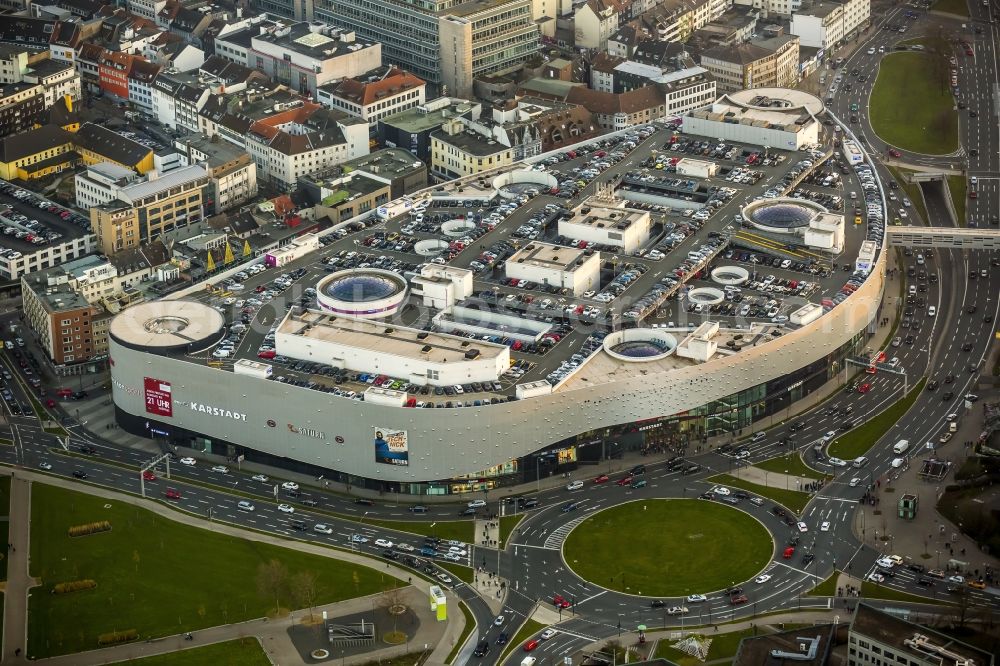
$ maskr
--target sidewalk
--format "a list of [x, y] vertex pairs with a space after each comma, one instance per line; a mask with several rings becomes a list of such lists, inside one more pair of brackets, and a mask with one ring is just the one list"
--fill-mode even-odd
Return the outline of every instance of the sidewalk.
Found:
[[30, 551], [30, 482], [21, 474], [11, 473], [11, 482], [7, 560], [7, 579], [4, 590], [3, 641], [2, 662], [24, 661], [24, 653], [27, 643], [27, 615], [28, 595], [31, 588], [37, 584], [29, 575]]
[[[215, 521], [211, 522], [148, 500], [25, 470], [17, 470], [12, 486], [12, 518], [31, 515], [28, 509], [28, 481], [36, 481], [142, 507], [170, 520], [251, 541], [270, 544], [374, 568], [385, 564], [385, 573], [409, 582], [416, 612], [426, 612], [428, 616], [410, 642], [411, 649], [422, 648], [424, 643], [436, 646], [427, 663], [443, 663], [465, 625], [464, 615], [458, 610], [458, 598], [449, 590], [449, 618], [446, 624], [430, 618], [429, 606], [425, 603], [431, 583], [389, 563], [383, 563], [349, 552], [335, 550], [305, 542], [290, 542], [280, 537], [249, 531]], [[264, 646], [276, 664], [302, 663], [287, 633], [286, 628], [309, 612], [297, 610], [288, 617], [275, 621], [260, 619], [201, 630], [195, 633], [195, 641], [186, 641], [182, 635], [44, 660], [68, 666], [87, 666], [174, 651], [251, 635], [265, 637]], [[8, 586], [5, 604], [3, 662], [8, 663], [28, 663], [24, 653], [14, 657], [15, 648], [24, 646], [27, 604], [28, 560], [27, 520], [11, 521], [11, 542], [24, 544], [12, 556], [8, 569]], [[333, 617], [371, 608], [372, 596], [318, 607], [317, 612], [328, 609]], [[344, 663], [359, 663], [387, 656], [398, 656], [401, 652], [400, 645], [346, 659]], [[0, 468], [0, 474], [11, 473]]]
[[[966, 562], [967, 566], [950, 567], [972, 573], [982, 573], [988, 566], [995, 572], [1000, 570], [1000, 558], [981, 552], [973, 540], [962, 533], [936, 510], [936, 505], [946, 486], [954, 482], [954, 474], [970, 452], [965, 449], [965, 442], [975, 439], [982, 430], [982, 409], [977, 409], [979, 402], [961, 420], [959, 429], [948, 443], [936, 447], [935, 454], [938, 459], [951, 462], [951, 468], [941, 481], [924, 480], [918, 477], [921, 460], [932, 457], [930, 452], [915, 454], [908, 466], [878, 479], [876, 494], [878, 505], [864, 504], [855, 516], [854, 529], [858, 538], [881, 553], [899, 555], [910, 561], [923, 564], [929, 568], [949, 568], [949, 561]], [[913, 520], [900, 518], [897, 509], [899, 498], [905, 493], [916, 495], [919, 501], [916, 516]], [[922, 442], [915, 442], [914, 446], [921, 446]]]

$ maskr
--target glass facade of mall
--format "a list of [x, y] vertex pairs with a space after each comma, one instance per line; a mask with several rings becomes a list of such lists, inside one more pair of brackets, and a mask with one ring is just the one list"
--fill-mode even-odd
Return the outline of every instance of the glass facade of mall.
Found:
[[721, 444], [750, 434], [752, 428], [766, 428], [769, 424], [761, 422], [773, 417], [783, 421], [785, 409], [836, 378], [847, 379], [846, 359], [859, 355], [870, 337], [863, 331], [835, 352], [794, 372], [683, 413], [581, 433], [530, 455], [498, 465], [477, 474], [435, 482], [401, 483], [364, 478], [268, 454], [197, 434], [174, 431], [162, 440], [165, 445], [178, 444], [236, 460], [242, 455], [245, 461], [257, 462], [311, 475], [323, 481], [337, 485], [338, 490], [366, 489], [388, 494], [413, 495], [440, 495], [480, 493], [560, 475], [570, 474], [578, 469], [597, 470], [600, 463], [637, 452], [652, 454], [698, 454], [705, 446]]

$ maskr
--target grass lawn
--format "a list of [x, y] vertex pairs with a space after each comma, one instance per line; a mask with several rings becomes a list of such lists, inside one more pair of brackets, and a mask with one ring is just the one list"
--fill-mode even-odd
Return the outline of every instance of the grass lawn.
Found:
[[658, 642], [655, 657], [672, 661], [680, 666], [699, 666], [704, 663], [730, 658], [734, 657], [740, 643], [744, 638], [754, 636], [754, 629], [747, 628], [736, 632], [706, 634], [705, 637], [712, 639], [706, 662], [701, 661], [686, 653], [672, 648], [671, 644], [677, 641], [667, 638], [663, 638]]
[[502, 664], [507, 656], [515, 650], [521, 650], [528, 639], [535, 636], [545, 629], [545, 625], [529, 618], [525, 622], [516, 633], [509, 641], [497, 662]]
[[939, 0], [931, 7], [932, 11], [937, 11], [964, 17], [968, 17], [968, 7], [967, 0]]
[[[754, 577], [769, 561], [773, 552], [773, 543], [767, 531], [760, 523], [741, 512], [725, 505], [703, 500], [654, 500], [635, 501], [600, 511], [585, 520], [570, 533], [564, 545], [564, 556], [567, 563], [578, 575], [603, 587], [638, 595], [672, 597], [696, 593], [705, 593], [727, 587], [734, 580], [744, 580]], [[627, 539], [608, 539], [608, 535], [627, 535]]]
[[922, 596], [909, 593], [880, 585], [872, 581], [866, 580], [862, 582], [861, 596], [867, 598], [872, 598], [893, 601], [920, 603], [943, 603], [931, 596]]
[[[895, 180], [900, 186], [897, 196], [901, 197], [899, 202], [890, 202], [890, 210], [892, 206], [900, 207], [902, 204], [902, 196], [906, 196], [911, 201], [913, 209], [915, 209], [923, 223], [927, 224], [929, 219], [924, 201], [918, 184], [907, 182], [904, 178], [904, 176], [914, 173], [912, 170], [905, 169], [889, 166], [886, 168], [892, 173]], [[915, 221], [911, 218], [907, 222], [912, 225]], [[889, 217], [895, 217], [895, 214]]]
[[[32, 512], [31, 575], [40, 579], [42, 585], [30, 598], [28, 655], [36, 658], [97, 648], [97, 635], [116, 630], [136, 629], [141, 639], [172, 634], [264, 616], [274, 608], [276, 596], [257, 594], [257, 567], [274, 559], [283, 563], [289, 578], [306, 571], [315, 575], [315, 603], [326, 603], [378, 592], [393, 580], [373, 569], [279, 547], [227, 536], [178, 523], [136, 506], [37, 483], [33, 485]], [[112, 531], [75, 538], [68, 537], [67, 528], [100, 520], [111, 521]], [[91, 579], [97, 582], [96, 589], [60, 595], [49, 594], [54, 583]], [[286, 587], [277, 597], [282, 607], [304, 606], [295, 603]]]
[[921, 379], [913, 389], [904, 397], [859, 427], [852, 430], [834, 440], [829, 447], [829, 455], [849, 461], [864, 454], [889, 431], [910, 408], [924, 389], [926, 379]]
[[796, 513], [801, 512], [810, 499], [809, 493], [795, 490], [788, 490], [781, 488], [765, 486], [744, 480], [728, 474], [721, 474], [707, 479], [713, 482], [742, 489], [772, 500]]
[[831, 575], [831, 576], [814, 587], [808, 594], [812, 596], [822, 596], [826, 597], [835, 596], [837, 589], [837, 582], [840, 572], [835, 570]]
[[501, 547], [505, 546], [508, 540], [516, 527], [526, 515], [522, 513], [511, 516], [504, 516], [500, 518], [500, 541]]
[[895, 147], [913, 152], [936, 155], [952, 153], [958, 148], [957, 117], [951, 92], [927, 75], [932, 57], [920, 52], [896, 52], [883, 56], [869, 105], [870, 120], [878, 136]]
[[126, 661], [121, 663], [132, 666], [270, 666], [271, 662], [256, 639], [249, 637], [181, 651]]
[[469, 636], [475, 628], [476, 624], [474, 616], [464, 602], [459, 602], [459, 606], [465, 618], [465, 625], [462, 632], [445, 662], [451, 664], [457, 656]]
[[968, 194], [966, 177], [959, 175], [949, 175], [947, 178], [947, 183], [955, 210], [957, 223], [959, 227], [963, 227], [967, 226], [966, 213], [966, 206]]
[[784, 455], [769, 459], [755, 464], [754, 467], [771, 472], [786, 473], [799, 477], [804, 476], [811, 479], [819, 479], [830, 476], [813, 469], [805, 464], [797, 450]]
[[474, 573], [472, 568], [470, 567], [442, 560], [439, 560], [434, 563], [443, 569], [445, 569], [459, 579], [471, 585], [474, 579]]
[[[369, 519], [362, 522], [369, 525], [380, 526], [394, 530], [413, 533], [423, 536], [434, 536], [447, 540], [457, 540], [466, 543], [472, 543], [474, 536], [474, 521], [470, 520], [456, 521], [397, 521], [389, 520]], [[356, 517], [334, 514], [340, 517], [353, 520], [360, 520]]]

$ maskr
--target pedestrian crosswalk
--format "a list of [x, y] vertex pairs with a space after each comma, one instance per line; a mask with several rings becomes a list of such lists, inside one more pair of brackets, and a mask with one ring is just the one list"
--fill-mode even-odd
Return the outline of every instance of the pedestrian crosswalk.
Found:
[[586, 516], [582, 516], [566, 523], [556, 529], [546, 537], [544, 544], [545, 548], [556, 550], [560, 549], [563, 542], [572, 529], [586, 519]]

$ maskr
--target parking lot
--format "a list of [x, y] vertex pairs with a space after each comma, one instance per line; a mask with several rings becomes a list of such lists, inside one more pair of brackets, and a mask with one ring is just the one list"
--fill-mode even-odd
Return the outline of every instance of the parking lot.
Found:
[[[601, 348], [602, 339], [612, 330], [635, 325], [688, 331], [707, 319], [743, 329], [756, 322], [788, 326], [788, 315], [808, 300], [833, 308], [862, 282], [853, 265], [863, 240], [881, 241], [885, 218], [868, 165], [850, 166], [839, 152], [782, 152], [684, 136], [676, 127], [657, 124], [545, 158], [532, 167], [556, 178], [557, 187], [521, 186], [485, 201], [481, 197], [464, 199], [444, 187], [417, 202], [407, 213], [385, 221], [373, 214], [325, 235], [322, 249], [281, 268], [255, 268], [229, 278], [199, 297], [223, 310], [235, 327], [218, 346], [191, 359], [227, 366], [239, 358], [258, 358], [274, 365], [274, 379], [357, 399], [372, 384], [409, 392], [412, 407], [456, 407], [512, 399], [514, 384], [543, 379], [557, 385]], [[470, 269], [474, 275], [474, 294], [457, 305], [504, 314], [549, 325], [547, 332], [529, 344], [498, 332], [481, 338], [511, 347], [512, 366], [498, 382], [434, 388], [413, 385], [402, 379], [283, 358], [274, 347], [274, 330], [290, 306], [313, 306], [316, 282], [329, 272], [374, 267], [411, 277], [427, 262]], [[743, 221], [739, 211], [749, 202], [783, 196], [808, 199], [846, 215], [844, 252], [837, 256], [772, 241]], [[601, 183], [613, 183], [630, 208], [649, 213], [653, 225], [648, 240], [633, 252], [560, 236], [559, 225]], [[598, 287], [576, 295], [565, 288], [505, 276], [505, 264], [513, 254], [534, 241], [601, 255]], [[708, 273], [717, 266], [743, 266], [752, 278], [743, 285], [725, 289], [722, 302], [701, 305], [684, 297], [691, 288], [715, 286]], [[710, 179], [676, 175], [677, 162], [686, 155], [716, 162], [719, 171]], [[394, 317], [399, 324], [430, 329], [434, 313], [412, 301]], [[415, 252], [420, 241], [436, 241], [432, 255]], [[440, 331], [472, 337], [458, 328]], [[443, 233], [442, 224], [461, 233]]]

